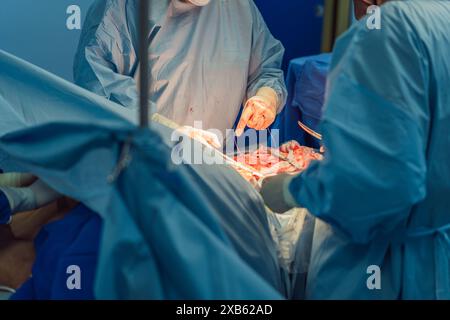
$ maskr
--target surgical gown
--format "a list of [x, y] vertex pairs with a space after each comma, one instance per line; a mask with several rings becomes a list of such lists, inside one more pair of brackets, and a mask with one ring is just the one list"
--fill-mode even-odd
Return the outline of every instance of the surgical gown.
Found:
[[[150, 48], [150, 72], [151, 80], [150, 95], [159, 113], [182, 125], [194, 125], [194, 121], [202, 121], [203, 129], [215, 128], [226, 134], [226, 129], [232, 129], [244, 101], [255, 95], [258, 89], [265, 86], [273, 88], [277, 92], [280, 110], [285, 103], [286, 91], [281, 66], [284, 50], [283, 45], [272, 36], [255, 4], [250, 0], [212, 1], [206, 7], [200, 7], [177, 0], [150, 1], [151, 13], [149, 20], [151, 32], [149, 36]], [[74, 75], [76, 84], [129, 108], [134, 108], [139, 104], [136, 84], [139, 77], [138, 71], [137, 48], [138, 23], [136, 14], [137, 1], [108, 0], [95, 2], [89, 11], [75, 60]]]
[[324, 163], [316, 163], [290, 183], [289, 190], [299, 204], [305, 206], [321, 220], [316, 225], [307, 285], [307, 297], [311, 299], [450, 299], [450, 213], [450, 1], [394, 1], [381, 7], [382, 30], [369, 30], [363, 19], [338, 41], [334, 54], [322, 127], [327, 154]]

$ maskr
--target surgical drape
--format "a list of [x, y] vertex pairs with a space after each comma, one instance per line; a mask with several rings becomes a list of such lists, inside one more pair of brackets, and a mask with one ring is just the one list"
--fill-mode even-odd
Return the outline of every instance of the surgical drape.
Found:
[[[95, 297], [106, 299], [279, 299], [285, 291], [285, 283], [278, 263], [275, 245], [271, 237], [263, 204], [256, 191], [232, 169], [220, 165], [204, 166], [175, 165], [171, 160], [170, 130], [154, 124], [151, 129], [138, 130], [136, 112], [122, 107], [7, 54], [0, 51], [0, 167], [6, 172], [17, 171], [33, 173], [57, 191], [80, 201], [102, 218], [102, 231], [95, 283]], [[108, 178], [117, 166], [124, 145], [131, 142], [131, 161], [112, 184]]]

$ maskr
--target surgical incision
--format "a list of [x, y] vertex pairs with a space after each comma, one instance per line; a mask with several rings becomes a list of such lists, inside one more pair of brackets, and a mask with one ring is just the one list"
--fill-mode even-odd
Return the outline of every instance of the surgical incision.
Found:
[[255, 151], [248, 153], [241, 154], [235, 157], [236, 161], [246, 166], [249, 170], [244, 170], [243, 168], [235, 167], [236, 170], [248, 181], [257, 181], [263, 177], [275, 175], [283, 173], [299, 173], [306, 169], [313, 160], [323, 160], [323, 155], [311, 148], [302, 146], [295, 143], [291, 143], [278, 148], [260, 147]]

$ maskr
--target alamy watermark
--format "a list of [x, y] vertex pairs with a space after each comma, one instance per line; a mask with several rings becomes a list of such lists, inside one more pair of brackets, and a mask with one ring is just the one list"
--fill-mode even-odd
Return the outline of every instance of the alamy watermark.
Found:
[[[68, 30], [80, 30], [82, 26], [81, 27], [82, 21], [81, 8], [77, 5], [72, 4], [67, 7], [66, 11], [67, 17], [66, 22], [66, 26]], [[380, 6], [376, 5], [372, 5], [367, 8], [367, 13], [368, 19], [367, 17], [366, 25], [369, 30], [381, 30], [381, 10]]]
[[81, 290], [81, 268], [77, 265], [71, 265], [66, 268], [66, 274], [68, 274], [68, 276], [66, 280], [66, 286], [68, 290]]
[[68, 30], [80, 30], [81, 28], [81, 8], [77, 5], [70, 5], [69, 7], [68, 5], [66, 12], [68, 16], [66, 20], [66, 26]]
[[[220, 164], [225, 164], [228, 160], [223, 155], [231, 155], [243, 153], [250, 153], [261, 147], [270, 145], [273, 148], [278, 148], [280, 144], [280, 137], [278, 129], [270, 130], [259, 130], [247, 129], [240, 137], [236, 136], [235, 131], [231, 129], [225, 130], [225, 135], [221, 130], [213, 129], [203, 130], [203, 126], [202, 121], [195, 121], [193, 127], [184, 127], [178, 130], [172, 131], [171, 140], [175, 144], [172, 148], [171, 155], [172, 162], [177, 165], [186, 164], [192, 164], [196, 165], [205, 164], [209, 165]], [[248, 164], [256, 164], [258, 159], [250, 157]]]
[[381, 268], [377, 265], [372, 265], [368, 266], [366, 271], [369, 276], [366, 281], [366, 285], [369, 290], [381, 290]]
[[380, 6], [376, 5], [372, 5], [367, 8], [367, 14], [366, 27], [370, 30], [380, 30], [381, 28], [381, 10]]

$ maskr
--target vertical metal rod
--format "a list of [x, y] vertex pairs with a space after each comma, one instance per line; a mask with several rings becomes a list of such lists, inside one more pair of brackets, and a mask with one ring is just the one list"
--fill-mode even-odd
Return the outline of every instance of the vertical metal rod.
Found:
[[139, 7], [139, 50], [140, 72], [139, 83], [140, 105], [140, 127], [145, 129], [148, 125], [149, 121], [149, 91], [150, 87], [149, 70], [149, 48], [147, 39], [149, 35], [149, 0], [140, 0]]

